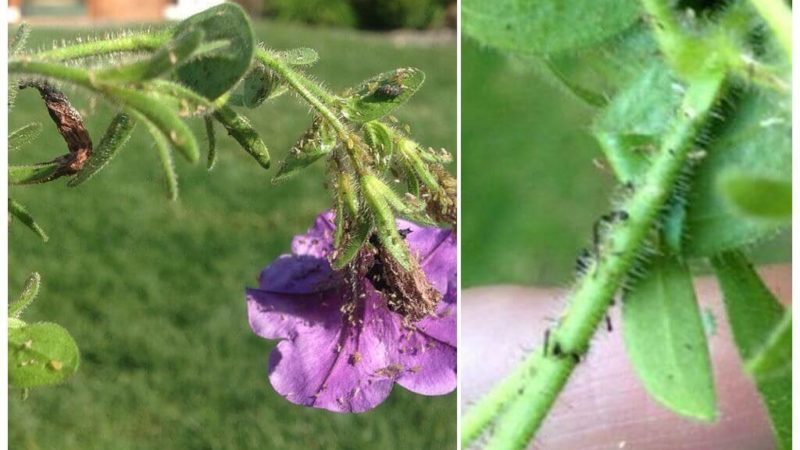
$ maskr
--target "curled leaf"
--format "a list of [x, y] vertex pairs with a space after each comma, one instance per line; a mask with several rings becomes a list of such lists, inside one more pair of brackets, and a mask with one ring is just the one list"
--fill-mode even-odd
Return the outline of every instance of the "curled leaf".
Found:
[[149, 122], [145, 122], [149, 132], [152, 136], [154, 145], [161, 163], [168, 199], [174, 201], [178, 199], [178, 184], [177, 175], [168, 142], [155, 126]]

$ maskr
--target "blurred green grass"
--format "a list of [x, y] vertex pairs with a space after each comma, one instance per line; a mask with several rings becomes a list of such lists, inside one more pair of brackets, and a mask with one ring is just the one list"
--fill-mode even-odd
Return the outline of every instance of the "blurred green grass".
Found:
[[[9, 406], [9, 447], [16, 449], [265, 449], [452, 448], [456, 440], [456, 396], [421, 397], [396, 387], [387, 402], [363, 415], [341, 415], [293, 406], [274, 393], [266, 378], [266, 358], [273, 345], [251, 334], [246, 320], [244, 286], [254, 284], [259, 270], [288, 248], [291, 237], [310, 226], [316, 214], [329, 205], [329, 197], [322, 184], [322, 164], [308, 175], [274, 187], [269, 180], [276, 170], [264, 171], [218, 128], [220, 161], [210, 174], [201, 164], [190, 166], [176, 156], [181, 186], [181, 199], [175, 205], [165, 201], [156, 153], [141, 127], [113, 163], [95, 178], [75, 190], [53, 185], [12, 188], [11, 195], [25, 204], [52, 237], [46, 245], [18, 223], [10, 225], [9, 282], [12, 298], [18, 294], [28, 273], [39, 270], [44, 280], [38, 300], [25, 316], [30, 321], [47, 320], [59, 322], [73, 334], [83, 353], [79, 373], [63, 386], [33, 390], [27, 400], [11, 390]], [[456, 150], [456, 42], [399, 46], [383, 35], [263, 22], [256, 24], [257, 36], [275, 49], [305, 46], [317, 49], [322, 60], [310, 71], [337, 91], [379, 72], [405, 66], [417, 66], [427, 73], [426, 86], [396, 115], [411, 125], [416, 138], [428, 145]], [[278, 162], [310, 122], [309, 110], [294, 99], [283, 97], [248, 114]], [[36, 93], [23, 90], [11, 117], [10, 130], [36, 119], [46, 128], [35, 144], [10, 156], [13, 163], [43, 161], [66, 151]], [[86, 118], [89, 129], [97, 140], [111, 116], [110, 108], [75, 91], [69, 94]], [[59, 39], [103, 32], [86, 30], [33, 29], [31, 48], [47, 47]]]
[[[461, 274], [463, 287], [502, 283], [554, 285], [567, 286], [573, 276], [574, 260], [581, 248], [588, 246], [593, 222], [609, 209], [614, 179], [610, 171], [599, 169], [592, 160], [603, 156], [590, 131], [593, 111], [548, 82], [525, 62], [505, 57], [468, 39], [462, 41], [462, 183]], [[790, 262], [790, 232], [752, 248], [754, 259], [759, 262]]]

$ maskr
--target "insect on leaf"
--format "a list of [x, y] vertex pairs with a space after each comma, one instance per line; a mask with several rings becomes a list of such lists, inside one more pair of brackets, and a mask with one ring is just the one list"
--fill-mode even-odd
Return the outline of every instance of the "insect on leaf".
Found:
[[402, 68], [380, 74], [365, 81], [355, 88], [353, 94], [348, 98], [344, 112], [348, 119], [360, 122], [366, 122], [378, 119], [390, 113], [403, 104], [414, 95], [424, 82], [425, 76], [421, 70], [413, 68]]
[[327, 123], [320, 118], [315, 118], [311, 128], [305, 132], [298, 142], [294, 145], [283, 162], [277, 174], [273, 179], [273, 183], [279, 183], [298, 173], [309, 166], [316, 161], [330, 153], [336, 145], [337, 141], [334, 132]]
[[690, 271], [687, 266], [673, 256], [662, 256], [654, 259], [645, 275], [634, 283], [623, 299], [623, 330], [627, 353], [638, 376], [651, 396], [676, 413], [704, 421], [713, 421], [717, 414], [713, 375], [703, 322], [695, 295]]
[[9, 386], [20, 388], [27, 388], [57, 384], [64, 381], [76, 372], [79, 364], [79, 352], [76, 343], [66, 329], [54, 323], [36, 323], [8, 330], [8, 344]]

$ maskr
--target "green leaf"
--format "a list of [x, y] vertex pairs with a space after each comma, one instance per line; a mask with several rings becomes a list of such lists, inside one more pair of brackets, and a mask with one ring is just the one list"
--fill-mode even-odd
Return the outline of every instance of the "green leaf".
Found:
[[[261, 64], [257, 64], [248, 74], [245, 78], [242, 84], [242, 90], [241, 99], [238, 103], [249, 108], [255, 108], [259, 106], [268, 99], [276, 97], [287, 91], [286, 85], [274, 71]], [[229, 103], [236, 103], [233, 96]]]
[[391, 163], [391, 158], [393, 153], [394, 147], [392, 138], [392, 134], [386, 125], [378, 121], [370, 121], [363, 124], [363, 132], [366, 143], [373, 149], [377, 165], [384, 169], [388, 168]]
[[31, 165], [13, 166], [9, 166], [9, 178], [8, 182], [13, 185], [35, 184], [47, 182], [53, 179], [54, 175], [58, 172], [61, 165], [59, 161], [51, 161], [49, 162]]
[[274, 183], [282, 182], [306, 168], [319, 159], [331, 153], [337, 142], [335, 132], [330, 127], [328, 123], [320, 118], [315, 118], [311, 128], [305, 132], [298, 142], [294, 145], [283, 162], [277, 174], [272, 181]]
[[461, 7], [461, 21], [464, 33], [486, 45], [504, 50], [521, 53], [553, 53], [581, 48], [603, 40], [623, 31], [634, 23], [640, 16], [639, 4], [634, 0], [596, 0], [585, 2], [566, 2], [562, 0], [463, 0]]
[[746, 172], [749, 176], [780, 180], [791, 180], [791, 146], [789, 106], [786, 99], [767, 93], [745, 93], [734, 111], [706, 150], [707, 156], [698, 167], [693, 182], [685, 225], [689, 239], [684, 241], [684, 252], [691, 256], [709, 256], [730, 249], [734, 249], [773, 235], [782, 228], [782, 224], [776, 221], [744, 220], [739, 212], [731, 207], [728, 199], [719, 186], [718, 176], [729, 171]]
[[39, 291], [41, 279], [40, 275], [36, 272], [33, 272], [26, 281], [24, 289], [17, 300], [12, 303], [9, 303], [8, 312], [8, 317], [18, 319], [22, 313], [35, 299]]
[[319, 59], [318, 53], [313, 49], [309, 48], [296, 48], [287, 50], [274, 52], [275, 55], [289, 65], [300, 66], [304, 66], [311, 65], [318, 61]]
[[8, 139], [8, 151], [15, 151], [36, 139], [42, 130], [42, 125], [38, 122], [32, 122], [11, 132]]
[[205, 34], [202, 29], [188, 28], [183, 32], [175, 35], [172, 40], [166, 43], [147, 59], [119, 65], [103, 69], [93, 74], [97, 80], [116, 82], [140, 82], [160, 76], [172, 70], [186, 61], [199, 46]]
[[719, 175], [718, 180], [719, 188], [732, 205], [741, 214], [751, 219], [784, 220], [788, 222], [791, 218], [791, 205], [792, 189], [791, 182], [763, 177], [753, 176], [744, 172], [729, 171]]
[[336, 255], [332, 263], [333, 270], [341, 270], [357, 256], [360, 250], [366, 243], [373, 229], [373, 223], [371, 218], [369, 212], [362, 212], [353, 217], [346, 212], [344, 220], [344, 229], [342, 233], [341, 245], [336, 250]]
[[155, 126], [149, 122], [145, 122], [149, 132], [153, 138], [154, 146], [157, 152], [165, 178], [165, 183], [168, 199], [174, 201], [178, 199], [178, 184], [177, 175], [168, 142]]
[[394, 214], [390, 205], [384, 195], [383, 187], [384, 185], [376, 176], [367, 174], [360, 177], [360, 182], [363, 196], [371, 212], [375, 222], [376, 231], [381, 244], [396, 261], [405, 269], [410, 269], [411, 265], [411, 257], [405, 242], [398, 232]]
[[261, 166], [266, 169], [270, 167], [270, 156], [266, 146], [258, 134], [246, 118], [227, 106], [223, 106], [214, 111], [214, 116], [226, 129], [229, 135], [233, 137], [247, 153], [249, 153]]
[[20, 388], [27, 388], [57, 384], [64, 381], [76, 372], [79, 364], [79, 354], [77, 345], [68, 332], [62, 326], [52, 323], [37, 323], [8, 330], [8, 348], [9, 386]]
[[253, 32], [247, 15], [242, 8], [233, 3], [223, 3], [192, 16], [180, 23], [175, 29], [174, 36], [179, 36], [188, 30], [201, 29], [204, 33], [204, 43], [222, 43], [207, 51], [199, 50], [200, 55], [179, 67], [177, 71], [180, 81], [202, 95], [210, 99], [215, 99], [230, 90], [244, 75], [249, 69], [255, 46]]
[[425, 80], [425, 75], [421, 70], [413, 68], [402, 68], [389, 72], [385, 72], [367, 80], [354, 89], [353, 94], [347, 99], [347, 103], [343, 111], [348, 119], [362, 123], [378, 119], [390, 113], [403, 104], [416, 93]]
[[107, 86], [104, 90], [111, 96], [157, 127], [174, 148], [182, 153], [189, 162], [196, 162], [199, 158], [199, 149], [195, 137], [189, 128], [173, 110], [145, 94], [132, 89], [112, 86]]
[[653, 260], [647, 273], [626, 292], [623, 302], [623, 329], [627, 352], [635, 370], [650, 395], [676, 413], [704, 421], [713, 421], [717, 414], [713, 375], [703, 323], [695, 296], [690, 270], [675, 257], [663, 256]]
[[[723, 294], [728, 319], [735, 343], [743, 360], [748, 361], [758, 358], [764, 347], [785, 316], [784, 309], [774, 296], [767, 288], [752, 266], [741, 252], [725, 252], [714, 256], [711, 261]], [[771, 377], [755, 377], [755, 381], [770, 417], [771, 423], [781, 450], [791, 449], [791, 420], [792, 408], [791, 401], [792, 381], [790, 373], [783, 376]]]
[[781, 321], [770, 334], [763, 347], [750, 358], [746, 363], [746, 370], [753, 376], [758, 379], [767, 379], [771, 378], [791, 376], [792, 362], [792, 329], [791, 310], [788, 310]]
[[10, 215], [19, 220], [31, 230], [35, 233], [45, 242], [47, 242], [49, 238], [45, 232], [36, 222], [24, 206], [10, 197], [8, 200], [8, 206]]
[[657, 150], [661, 137], [668, 129], [682, 100], [682, 94], [675, 89], [676, 82], [668, 68], [661, 63], [655, 63], [645, 70], [627, 87], [616, 95], [594, 122], [593, 131], [607, 160], [621, 183], [632, 182], [644, 174], [650, 164], [650, 154]]
[[113, 118], [106, 131], [100, 143], [93, 151], [90, 157], [80, 172], [66, 184], [70, 187], [75, 187], [90, 179], [107, 165], [125, 144], [131, 135], [135, 125], [135, 121], [125, 114], [119, 113]]

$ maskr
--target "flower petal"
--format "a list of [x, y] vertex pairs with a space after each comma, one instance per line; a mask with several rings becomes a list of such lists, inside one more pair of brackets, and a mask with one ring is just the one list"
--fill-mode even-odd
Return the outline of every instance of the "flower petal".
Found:
[[306, 255], [283, 255], [276, 260], [262, 271], [259, 277], [259, 285], [261, 289], [273, 292], [295, 294], [303, 294], [319, 292], [341, 285], [341, 276], [331, 269], [329, 262], [325, 259]]
[[355, 322], [351, 325], [346, 318], [340, 317], [339, 327], [315, 328], [298, 334], [292, 339], [281, 341], [270, 357], [269, 378], [275, 390], [293, 403], [322, 408], [338, 412], [364, 412], [380, 404], [389, 394], [399, 371], [395, 348], [399, 335], [399, 330], [389, 311], [370, 294], [354, 317]]
[[295, 236], [292, 243], [292, 253], [296, 255], [305, 255], [325, 259], [334, 250], [333, 245], [333, 235], [335, 228], [333, 220], [334, 214], [330, 210], [316, 217], [314, 226], [309, 229], [306, 234]]
[[278, 293], [257, 289], [247, 289], [246, 295], [247, 301], [248, 317], [251, 328], [257, 335], [267, 339], [279, 339], [283, 338], [292, 339], [299, 334], [306, 333], [316, 328], [334, 328], [339, 326], [341, 314], [339, 310], [341, 303], [341, 296], [334, 290], [323, 293], [305, 294], [294, 294]]

